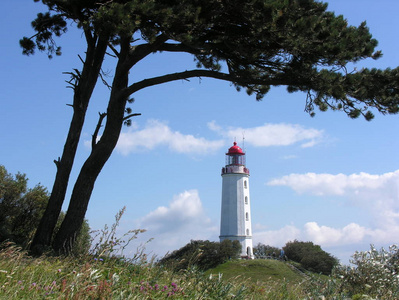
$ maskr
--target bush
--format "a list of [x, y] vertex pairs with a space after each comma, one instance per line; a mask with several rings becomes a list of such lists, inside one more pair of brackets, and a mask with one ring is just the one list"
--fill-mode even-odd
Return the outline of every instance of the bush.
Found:
[[49, 195], [45, 187], [38, 184], [32, 189], [27, 189], [27, 184], [28, 180], [25, 174], [18, 173], [14, 177], [6, 170], [4, 166], [0, 165], [0, 242], [7, 240], [15, 243], [24, 248], [28, 246], [47, 204]]
[[382, 249], [378, 250], [372, 245], [370, 251], [360, 252], [355, 252], [350, 261], [355, 267], [344, 266], [340, 266], [335, 269], [334, 275], [342, 279], [340, 289], [346, 291], [351, 295], [360, 295], [364, 294], [381, 299], [399, 299], [399, 279], [398, 274], [399, 266], [399, 262], [398, 258], [399, 254], [398, 247], [395, 245], [390, 246], [388, 250]]
[[271, 257], [274, 258], [278, 258], [280, 257], [281, 249], [271, 246], [259, 243], [254, 247], [253, 251], [255, 258], [267, 258]]
[[194, 266], [203, 271], [207, 270], [225, 262], [230, 259], [238, 258], [241, 251], [241, 244], [237, 241], [224, 240], [221, 243], [215, 242], [196, 240], [190, 240], [192, 241], [178, 250], [173, 251], [171, 254], [167, 255], [159, 261], [159, 264], [167, 266], [177, 270], [187, 269], [192, 266]]
[[[49, 194], [46, 188], [39, 184], [29, 190], [27, 186], [28, 180], [25, 174], [18, 173], [14, 176], [7, 172], [6, 168], [0, 164], [0, 243], [6, 241], [14, 243], [24, 249], [27, 249], [33, 237], [48, 203]], [[72, 255], [78, 255], [87, 254], [91, 244], [90, 229], [87, 220], [85, 219], [77, 239], [76, 245], [72, 251]], [[65, 215], [63, 212], [61, 212], [55, 231], [57, 231]]]
[[322, 250], [319, 245], [315, 245], [311, 242], [300, 242], [296, 240], [292, 242], [288, 242], [283, 248], [288, 259], [292, 260], [301, 264], [304, 269], [314, 272], [319, 273], [326, 275], [330, 275], [334, 267], [338, 264], [338, 260], [330, 254]]

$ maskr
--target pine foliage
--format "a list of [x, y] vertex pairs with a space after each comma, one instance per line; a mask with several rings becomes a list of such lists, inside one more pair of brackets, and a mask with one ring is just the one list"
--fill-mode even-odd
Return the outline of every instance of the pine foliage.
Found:
[[[131, 40], [130, 55], [135, 56], [134, 63], [142, 58], [140, 51], [163, 35], [165, 40], [155, 46], [152, 52], [170, 51], [185, 52], [193, 55], [199, 69], [214, 72], [199, 72], [198, 76], [216, 78], [231, 81], [238, 89], [245, 88], [249, 94], [256, 94], [256, 99], [260, 101], [272, 86], [285, 85], [289, 92], [303, 91], [307, 93], [306, 110], [313, 116], [316, 106], [322, 111], [329, 109], [345, 111], [352, 119], [362, 115], [369, 121], [374, 115], [369, 109], [374, 108], [383, 113], [397, 113], [399, 108], [398, 89], [398, 69], [374, 70], [367, 69], [351, 70], [348, 64], [368, 58], [377, 59], [383, 55], [375, 49], [378, 43], [372, 36], [364, 21], [358, 27], [350, 26], [342, 15], [337, 16], [327, 10], [328, 4], [311, 0], [280, 1], [268, 0], [231, 0], [227, 1], [209, 0], [172, 0], [168, 1], [152, 0], [139, 1], [135, 0], [88, 0], [84, 1], [66, 0], [41, 0], [49, 8], [49, 12], [39, 14], [32, 24], [36, 34], [30, 38], [24, 37], [20, 42], [24, 54], [33, 54], [35, 50], [46, 51], [50, 57], [61, 53], [61, 49], [54, 40], [67, 31], [67, 21], [72, 20], [92, 38], [102, 36], [108, 39], [110, 45], [117, 47], [126, 36]], [[191, 77], [189, 72], [182, 77]]]

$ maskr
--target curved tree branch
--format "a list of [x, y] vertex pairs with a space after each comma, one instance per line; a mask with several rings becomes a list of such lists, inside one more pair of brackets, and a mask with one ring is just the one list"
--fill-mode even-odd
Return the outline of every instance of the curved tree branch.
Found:
[[152, 86], [173, 81], [178, 80], [186, 79], [196, 77], [205, 77], [217, 79], [227, 81], [244, 86], [249, 84], [268, 85], [279, 85], [288, 84], [287, 80], [285, 80], [274, 78], [263, 79], [245, 78], [238, 77], [234, 75], [226, 73], [216, 71], [208, 70], [199, 69], [195, 70], [190, 70], [176, 73], [168, 74], [143, 80], [132, 84], [128, 88], [124, 90], [125, 96], [126, 97], [142, 89]]

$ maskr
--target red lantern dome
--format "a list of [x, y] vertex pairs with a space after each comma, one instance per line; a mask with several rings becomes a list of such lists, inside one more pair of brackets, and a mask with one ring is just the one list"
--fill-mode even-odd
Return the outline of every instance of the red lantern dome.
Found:
[[228, 153], [225, 154], [227, 155], [245, 155], [245, 154], [242, 149], [239, 146], [238, 147], [236, 142], [235, 141], [233, 146], [229, 148]]

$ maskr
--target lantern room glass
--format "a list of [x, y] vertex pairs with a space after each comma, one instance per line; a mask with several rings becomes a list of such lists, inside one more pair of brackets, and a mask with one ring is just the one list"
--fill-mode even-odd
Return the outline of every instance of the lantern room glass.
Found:
[[226, 165], [244, 165], [245, 167], [245, 155], [242, 155], [237, 154], [233, 155], [227, 155], [226, 158]]

